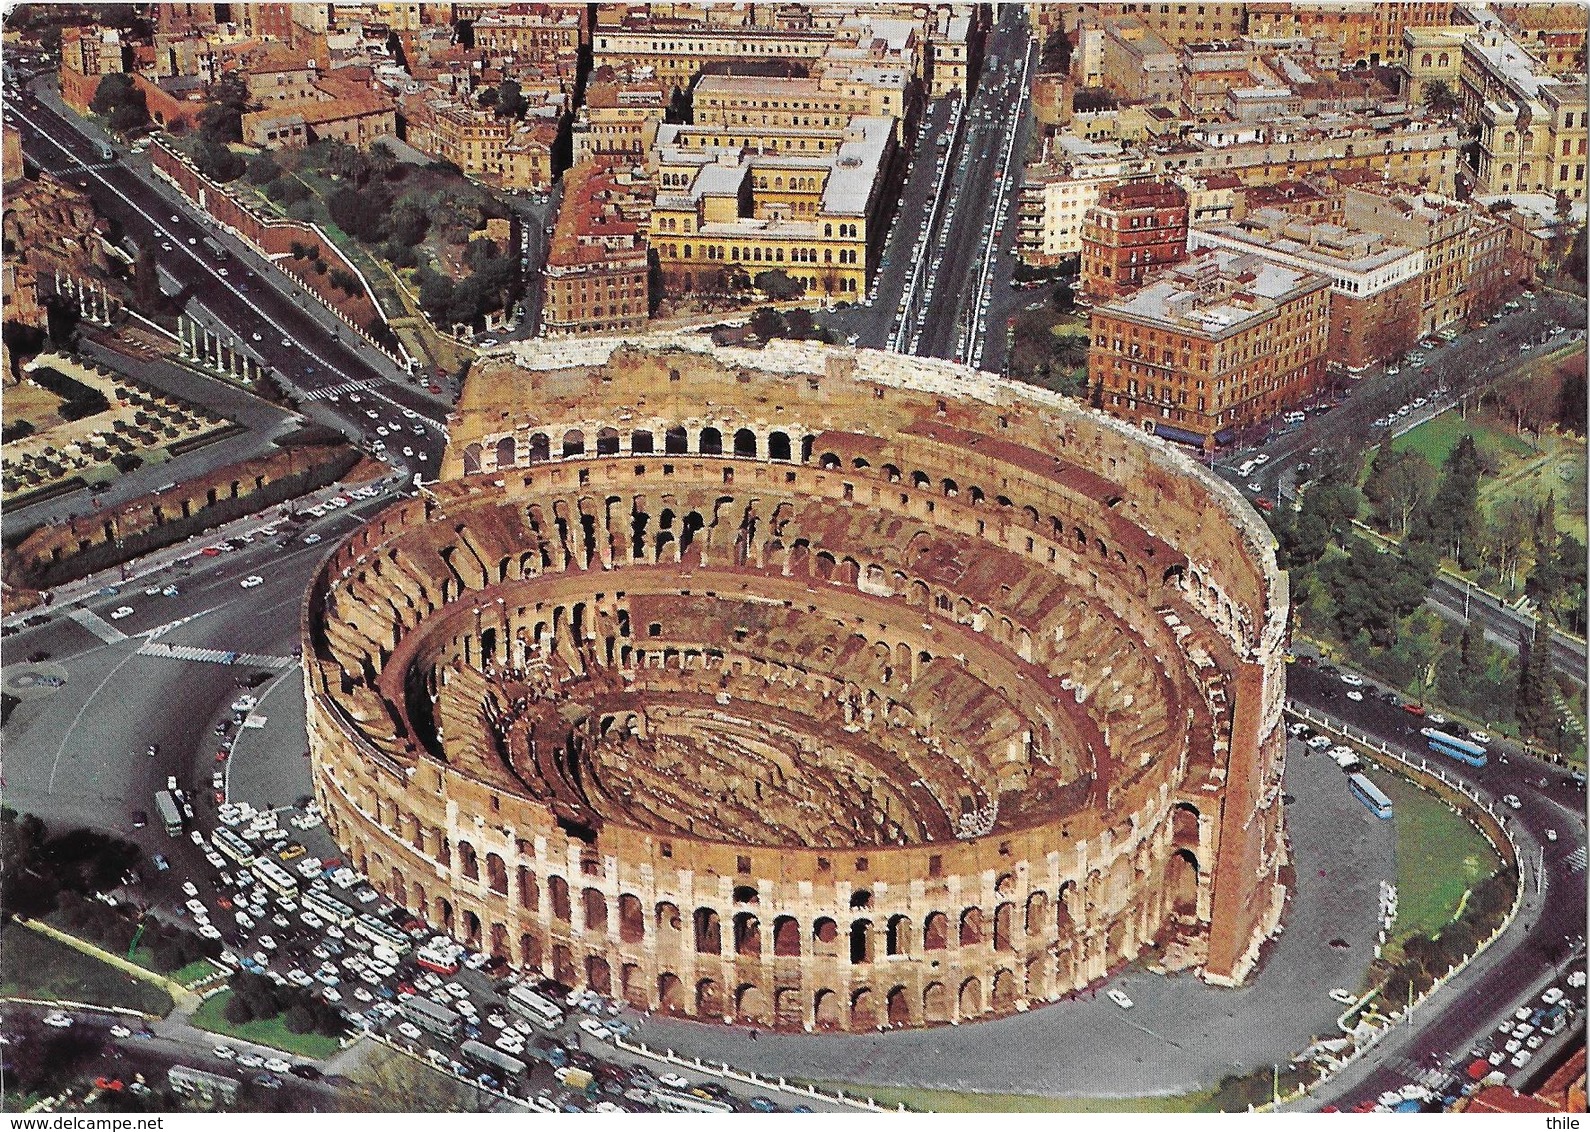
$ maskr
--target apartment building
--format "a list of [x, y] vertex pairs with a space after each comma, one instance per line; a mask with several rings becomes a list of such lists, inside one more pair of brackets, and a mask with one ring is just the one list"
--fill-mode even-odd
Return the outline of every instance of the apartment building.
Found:
[[1082, 292], [1092, 301], [1106, 300], [1139, 286], [1151, 274], [1185, 257], [1188, 222], [1188, 194], [1172, 181], [1154, 180], [1121, 184], [1102, 191], [1098, 204], [1086, 212], [1082, 233], [1081, 268]]
[[1470, 205], [1407, 185], [1360, 177], [1342, 185], [1342, 221], [1356, 230], [1377, 232], [1402, 245], [1423, 250], [1425, 256], [1421, 282], [1420, 336], [1424, 336], [1465, 321], [1471, 309], [1470, 274], [1476, 263], [1468, 244], [1481, 227]]
[[915, 117], [919, 101], [919, 89], [903, 66], [845, 65], [828, 68], [820, 76], [807, 78], [778, 78], [709, 74], [701, 77], [692, 94], [693, 122], [699, 126], [791, 128], [814, 130], [837, 130], [855, 116], [895, 118], [897, 139], [903, 123]]
[[1043, 160], [1028, 168], [1017, 199], [1017, 249], [1022, 262], [1032, 266], [1055, 266], [1068, 257], [1080, 255], [1082, 248], [1082, 225], [1088, 210], [1097, 204], [1103, 190], [1119, 182], [1150, 178], [1156, 170], [1139, 149], [1093, 142], [1064, 133], [1046, 140]]
[[586, 88], [584, 104], [577, 109], [572, 128], [573, 163], [577, 164], [604, 156], [626, 155], [633, 160], [641, 160], [650, 149], [667, 112], [667, 94], [649, 67], [620, 76], [608, 66], [591, 75]]
[[1316, 396], [1325, 379], [1331, 292], [1325, 277], [1252, 254], [1204, 247], [1132, 292], [1094, 307], [1090, 314], [1089, 385], [1103, 410], [1167, 439], [1204, 448], [1234, 440], [1238, 431]]
[[1454, 6], [1450, 0], [1405, 0], [1395, 3], [1381, 3], [1374, 0], [1329, 0], [1325, 2], [1293, 2], [1289, 0], [1256, 0], [1247, 5], [1248, 34], [1256, 39], [1304, 36], [1316, 40], [1332, 40], [1339, 48], [1344, 62], [1352, 65], [1362, 60], [1370, 66], [1400, 62], [1405, 49], [1403, 33], [1406, 28], [1450, 24]]
[[635, 173], [634, 167], [606, 158], [576, 164], [564, 174], [562, 199], [544, 271], [544, 325], [546, 334], [558, 336], [588, 333], [616, 333], [643, 330], [648, 318], [648, 247], [646, 237], [653, 186]]
[[1476, 194], [1534, 193], [1552, 196], [1561, 191], [1571, 199], [1586, 198], [1587, 94], [1584, 74], [1553, 77], [1499, 22], [1489, 21], [1463, 41], [1460, 92], [1464, 121], [1478, 130], [1473, 170]]
[[653, 155], [659, 181], [650, 234], [669, 294], [730, 290], [735, 282], [752, 282], [763, 271], [781, 270], [812, 294], [851, 298], [864, 295], [882, 247], [883, 177], [896, 151], [893, 118], [856, 116], [839, 129], [801, 131], [748, 129], [731, 133], [716, 125], [662, 126]]
[[1188, 236], [1189, 253], [1199, 248], [1217, 248], [1237, 254], [1251, 254], [1282, 267], [1308, 272], [1330, 281], [1328, 358], [1351, 373], [1405, 353], [1420, 338], [1424, 301], [1423, 275], [1427, 264], [1427, 251], [1399, 243], [1378, 232], [1362, 232], [1332, 221], [1299, 216], [1277, 208], [1259, 208], [1240, 219], [1190, 228]]
[[1120, 2], [1086, 3], [1061, 3], [1042, 0], [1027, 5], [1030, 22], [1040, 43], [1057, 30], [1068, 34], [1077, 43], [1076, 32], [1081, 28], [1100, 25], [1127, 15], [1139, 20], [1169, 46], [1179, 49], [1183, 44], [1235, 39], [1247, 30], [1247, 3], [1235, 2], [1178, 3]]

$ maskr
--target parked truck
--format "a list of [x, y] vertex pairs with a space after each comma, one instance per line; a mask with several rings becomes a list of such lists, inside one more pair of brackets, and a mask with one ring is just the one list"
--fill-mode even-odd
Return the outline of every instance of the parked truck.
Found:
[[162, 790], [155, 793], [155, 803], [157, 811], [165, 827], [168, 836], [175, 838], [182, 833], [182, 816], [177, 804], [169, 790]]

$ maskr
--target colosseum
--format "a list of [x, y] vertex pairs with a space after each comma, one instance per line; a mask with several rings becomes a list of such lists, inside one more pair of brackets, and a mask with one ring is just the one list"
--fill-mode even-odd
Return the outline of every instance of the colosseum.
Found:
[[1142, 955], [1228, 985], [1245, 979], [1281, 916], [1287, 861], [1280, 800], [1286, 587], [1264, 526], [1237, 494], [1158, 441], [1063, 399], [941, 362], [780, 341], [756, 351], [663, 336], [521, 345], [473, 373], [455, 413], [440, 482], [385, 510], [328, 556], [304, 601], [305, 675], [315, 792], [337, 841], [388, 896], [476, 948], [654, 1011], [792, 1030], [868, 1030], [984, 1019], [1061, 998]]

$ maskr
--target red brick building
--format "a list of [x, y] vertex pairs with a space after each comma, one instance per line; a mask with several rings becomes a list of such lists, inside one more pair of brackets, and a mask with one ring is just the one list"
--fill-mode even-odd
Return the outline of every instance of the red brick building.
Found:
[[1119, 184], [1103, 191], [1098, 204], [1087, 212], [1082, 230], [1081, 277], [1084, 292], [1093, 299], [1107, 299], [1140, 286], [1148, 274], [1185, 258], [1188, 226], [1188, 201], [1184, 189], [1171, 181], [1143, 181]]
[[551, 336], [622, 332], [643, 329], [649, 317], [647, 226], [649, 222], [651, 185], [634, 181], [625, 168], [606, 160], [596, 160], [572, 166], [563, 176], [563, 196], [545, 269], [545, 327]]

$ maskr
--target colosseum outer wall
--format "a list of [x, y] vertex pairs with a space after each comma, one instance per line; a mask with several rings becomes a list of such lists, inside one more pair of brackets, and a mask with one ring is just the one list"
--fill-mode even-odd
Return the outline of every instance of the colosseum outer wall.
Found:
[[[389, 896], [482, 948], [655, 1009], [789, 1027], [859, 1029], [973, 1019], [1052, 999], [1095, 980], [1154, 941], [1179, 943], [1211, 981], [1241, 981], [1281, 911], [1281, 636], [1287, 595], [1261, 528], [1241, 502], [1182, 458], [1097, 415], [939, 363], [780, 344], [763, 352], [710, 350], [693, 339], [568, 343], [480, 373], [464, 391], [440, 485], [381, 514], [334, 553], [306, 601], [306, 676], [316, 788], [334, 835]], [[528, 661], [595, 688], [565, 742], [621, 752], [674, 719], [715, 729], [775, 718], [780, 697], [864, 743], [906, 733], [972, 760], [910, 690], [937, 678], [953, 691], [975, 676], [1004, 745], [975, 768], [999, 800], [1053, 780], [1053, 792], [1007, 829], [996, 818], [947, 836], [900, 830], [900, 843], [763, 844], [602, 819], [472, 733], [513, 734], [489, 685]], [[748, 514], [759, 499], [819, 501], [831, 523], [852, 508], [943, 541], [948, 557], [981, 543], [1059, 580], [1025, 620], [1002, 611], [995, 584], [980, 596], [914, 577], [888, 546], [834, 555], [826, 576], [820, 550], [754, 549], [705, 519], [691, 550], [626, 537], [641, 496], [700, 511], [728, 497]], [[749, 624], [763, 605], [787, 611], [744, 640], [690, 640], [690, 619], [668, 625], [665, 646], [648, 651], [636, 610], [688, 610], [706, 599]], [[531, 563], [521, 549], [541, 534], [494, 532], [502, 503], [583, 522], [589, 535]], [[845, 663], [799, 663], [775, 651], [779, 636], [850, 643]], [[1118, 672], [1090, 671], [1084, 641], [1115, 641]], [[885, 814], [920, 814], [887, 774], [877, 784]], [[429, 689], [439, 735], [415, 728], [415, 683]], [[454, 536], [441, 580], [429, 553]]]

